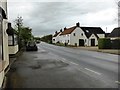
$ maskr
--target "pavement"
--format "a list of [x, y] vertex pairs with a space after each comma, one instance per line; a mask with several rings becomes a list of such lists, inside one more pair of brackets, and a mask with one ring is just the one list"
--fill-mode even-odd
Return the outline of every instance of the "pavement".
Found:
[[94, 51], [100, 52], [113, 54], [120, 55], [120, 50], [118, 49], [119, 50], [115, 49], [98, 49], [98, 47], [73, 47], [76, 48], [85, 50]]
[[[5, 76], [7, 77], [5, 77], [6, 81], [5, 79], [5, 84], [4, 88], [6, 88], [9, 86], [8, 83], [9, 77], [8, 79], [9, 73], [9, 71], [14, 63], [15, 63], [18, 57], [21, 56], [24, 50], [22, 49], [19, 51], [14, 55], [10, 55], [9, 58], [9, 67], [8, 71]], [[7, 89], [5, 89], [5, 90], [6, 90]]]

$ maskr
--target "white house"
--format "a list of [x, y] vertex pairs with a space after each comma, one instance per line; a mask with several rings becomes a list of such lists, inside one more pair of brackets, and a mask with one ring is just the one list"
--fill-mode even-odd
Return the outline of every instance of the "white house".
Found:
[[82, 46], [94, 46], [98, 45], [98, 39], [100, 38], [104, 38], [105, 36], [105, 32], [99, 27], [80, 27], [80, 26], [79, 22], [75, 24], [77, 25], [70, 28], [64, 28], [64, 30], [59, 36], [59, 42], [65, 44], [65, 43], [69, 45]]
[[58, 32], [56, 31], [52, 38], [52, 43], [56, 43], [60, 41], [60, 34], [62, 33], [62, 29], [61, 28], [60, 32]]
[[5, 77], [5, 72], [6, 74], [9, 64], [9, 59], [8, 44], [8, 36], [6, 32], [7, 26], [8, 21], [7, 23], [7, 16], [8, 18], [7, 13], [7, 0], [1, 0], [0, 3], [0, 89], [2, 87]]

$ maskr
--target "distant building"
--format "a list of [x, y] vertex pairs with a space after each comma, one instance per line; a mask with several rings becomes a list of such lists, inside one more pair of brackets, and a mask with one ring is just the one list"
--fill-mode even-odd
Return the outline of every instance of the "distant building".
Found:
[[60, 36], [58, 36], [62, 33], [62, 29], [58, 32], [56, 31], [52, 38], [52, 43], [59, 43], [60, 39]]
[[98, 39], [100, 38], [104, 38], [105, 36], [105, 32], [99, 27], [81, 27], [79, 22], [75, 24], [77, 25], [69, 28], [64, 28], [64, 30], [59, 36], [59, 42], [65, 44], [79, 46], [97, 46], [98, 44]]
[[118, 39], [119, 38], [120, 40], [120, 27], [116, 27], [118, 28], [114, 28], [113, 31], [106, 37], [113, 39]]

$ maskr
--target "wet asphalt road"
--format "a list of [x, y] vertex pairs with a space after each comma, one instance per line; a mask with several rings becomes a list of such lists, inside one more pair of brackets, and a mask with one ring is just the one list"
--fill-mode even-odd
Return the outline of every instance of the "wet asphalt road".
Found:
[[117, 88], [118, 86], [118, 60], [119, 56], [118, 55], [103, 53], [90, 51], [82, 50], [75, 48], [73, 48], [61, 47], [47, 44], [42, 42], [43, 43], [38, 44], [38, 46], [39, 50], [36, 52], [24, 52], [12, 66], [8, 76], [9, 76], [9, 87], [14, 88]]

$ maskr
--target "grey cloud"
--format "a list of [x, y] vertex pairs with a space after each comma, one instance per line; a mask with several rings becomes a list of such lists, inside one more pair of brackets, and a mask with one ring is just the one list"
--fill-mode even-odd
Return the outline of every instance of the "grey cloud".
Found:
[[106, 2], [86, 2], [82, 1], [84, 2], [35, 2], [37, 3], [33, 2], [31, 4], [33, 8], [32, 10], [25, 14], [29, 14], [25, 16], [22, 17], [27, 17], [29, 18], [24, 18], [24, 23], [29, 26], [33, 28], [33, 32], [35, 36], [36, 35], [48, 34], [65, 27], [66, 26], [75, 25], [75, 23], [79, 21], [81, 23], [85, 24], [86, 20], [87, 19], [82, 17], [85, 15], [91, 13], [95, 13], [111, 7], [115, 7], [113, 6], [115, 5], [110, 2], [104, 3]]

